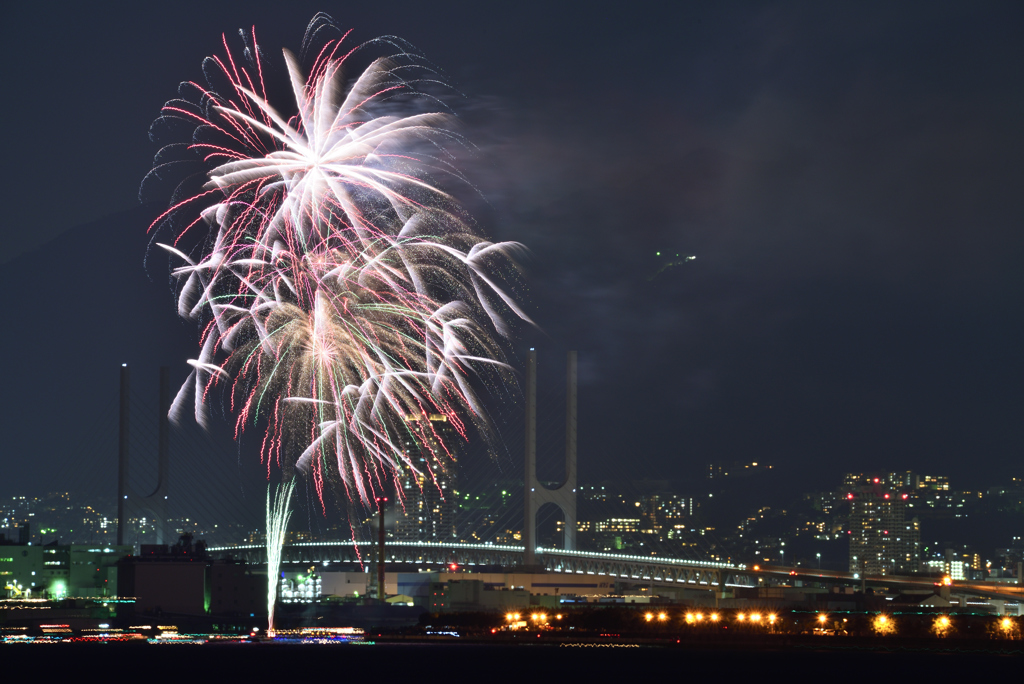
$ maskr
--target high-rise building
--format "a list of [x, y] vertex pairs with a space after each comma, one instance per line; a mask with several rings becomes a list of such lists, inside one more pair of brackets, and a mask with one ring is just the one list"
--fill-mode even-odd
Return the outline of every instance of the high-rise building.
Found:
[[907, 494], [895, 491], [889, 491], [876, 480], [871, 486], [864, 486], [846, 494], [850, 504], [849, 529], [849, 571], [862, 575], [886, 575], [916, 572], [920, 569], [920, 528], [916, 517], [908, 522], [905, 518]]
[[921, 476], [911, 471], [901, 471], [903, 472], [861, 473], [847, 473], [844, 477], [842, 488], [844, 492], [855, 491], [864, 486], [880, 485], [885, 488], [891, 488], [906, 491], [911, 491], [921, 486]]
[[883, 477], [883, 482], [890, 487], [906, 490], [910, 490], [917, 489], [920, 485], [921, 476], [911, 471], [886, 473]]
[[949, 479], [945, 476], [936, 476], [926, 475], [921, 477], [919, 487], [939, 491], [949, 491], [950, 489]]
[[643, 495], [640, 502], [641, 520], [641, 530], [650, 533], [662, 533], [664, 529], [670, 530], [689, 522], [693, 515], [695, 507], [700, 506], [693, 497], [687, 497], [668, 492], [658, 492], [651, 494]]
[[449, 541], [456, 538], [455, 514], [457, 509], [455, 486], [457, 455], [456, 448], [460, 438], [444, 414], [430, 414], [422, 416], [406, 416], [405, 423], [407, 428], [403, 446], [406, 455], [415, 468], [403, 465], [398, 478], [402, 491], [403, 502], [395, 528], [395, 539], [403, 541]]

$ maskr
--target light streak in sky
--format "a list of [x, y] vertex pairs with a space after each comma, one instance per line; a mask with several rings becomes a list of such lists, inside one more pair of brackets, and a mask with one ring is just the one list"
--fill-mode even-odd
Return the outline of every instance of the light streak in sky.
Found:
[[[325, 484], [335, 481], [346, 498], [368, 506], [401, 468], [418, 469], [404, 451], [407, 440], [440, 445], [431, 456], [442, 466], [450, 452], [422, 415], [443, 414], [464, 439], [471, 424], [487, 435], [487, 420], [475, 388], [511, 381], [497, 338], [511, 335], [510, 320], [530, 321], [508, 290], [519, 279], [516, 258], [525, 248], [516, 243], [490, 243], [477, 233], [447, 186], [465, 181], [455, 167], [452, 147], [464, 144], [447, 114], [424, 109], [440, 102], [425, 92], [439, 81], [408, 46], [393, 37], [350, 46], [347, 34], [321, 41], [334, 25], [326, 15], [317, 15], [308, 27], [300, 55], [313, 56], [307, 73], [293, 54], [283, 52], [291, 98], [271, 98], [269, 62], [249, 32], [243, 59], [236, 59], [224, 39], [225, 56], [206, 58], [206, 85], [187, 81], [153, 126], [155, 131], [185, 126], [188, 142], [164, 146], [145, 182], [160, 180], [184, 165], [200, 163], [201, 188], [188, 178], [178, 185], [169, 209], [150, 226], [151, 232], [174, 237], [159, 245], [182, 264], [171, 271], [179, 283], [178, 313], [200, 324], [200, 350], [191, 375], [172, 403], [172, 416], [180, 418], [191, 395], [197, 420], [204, 425], [213, 396], [221, 397], [235, 418], [235, 438], [257, 425], [262, 427], [261, 456], [269, 471], [273, 464], [306, 472], [323, 502]], [[385, 46], [398, 52], [375, 60], [348, 82], [345, 78], [366, 49]]]

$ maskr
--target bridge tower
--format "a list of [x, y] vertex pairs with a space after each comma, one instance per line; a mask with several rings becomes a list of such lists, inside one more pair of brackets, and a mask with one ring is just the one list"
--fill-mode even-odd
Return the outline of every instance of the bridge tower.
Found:
[[168, 366], [160, 367], [158, 442], [158, 482], [153, 492], [144, 496], [132, 492], [129, 483], [130, 451], [129, 447], [130, 389], [130, 374], [128, 364], [122, 364], [120, 375], [120, 406], [119, 429], [118, 470], [118, 512], [117, 545], [123, 545], [129, 512], [145, 511], [155, 523], [157, 545], [171, 542], [168, 530], [169, 436], [170, 387]]
[[567, 356], [566, 403], [565, 480], [557, 487], [550, 489], [538, 481], [536, 474], [536, 351], [531, 348], [527, 356], [526, 380], [525, 457], [524, 489], [525, 495], [525, 517], [523, 533], [524, 551], [524, 566], [536, 566], [537, 531], [536, 526], [537, 512], [543, 504], [552, 503], [559, 507], [564, 517], [564, 549], [575, 550], [577, 525], [576, 499], [577, 477], [577, 351], [569, 351]]

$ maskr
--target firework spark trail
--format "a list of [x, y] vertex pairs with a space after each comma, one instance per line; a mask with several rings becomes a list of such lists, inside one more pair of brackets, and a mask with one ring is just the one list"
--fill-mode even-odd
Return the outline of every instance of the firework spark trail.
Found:
[[[183, 264], [171, 271], [179, 281], [178, 312], [200, 324], [200, 351], [192, 374], [172, 404], [172, 415], [180, 416], [191, 392], [197, 420], [204, 425], [212, 395], [224, 396], [236, 416], [236, 436], [264, 420], [261, 458], [309, 472], [322, 501], [325, 477], [335, 477], [346, 497], [368, 506], [401, 468], [417, 469], [403, 448], [409, 438], [427, 445], [418, 416], [443, 414], [467, 436], [461, 414], [486, 435], [488, 424], [474, 385], [507, 382], [510, 374], [495, 337], [512, 333], [505, 317], [530, 321], [501, 283], [518, 278], [516, 258], [524, 249], [516, 243], [491, 243], [474, 233], [453, 196], [436, 179], [464, 180], [453, 165], [449, 146], [462, 143], [444, 113], [417, 111], [428, 99], [419, 86], [437, 80], [394, 38], [348, 47], [345, 34], [317, 49], [312, 43], [334, 26], [321, 14], [308, 27], [302, 54], [317, 54], [305, 78], [298, 58], [284, 52], [294, 114], [285, 114], [267, 98], [267, 59], [246, 33], [245, 62], [228, 55], [204, 62], [208, 85], [182, 84], [182, 98], [168, 102], [156, 126], [183, 122], [192, 132], [188, 144], [163, 147], [148, 178], [159, 178], [188, 160], [174, 158], [184, 150], [201, 159], [202, 187], [190, 194], [180, 183], [169, 209], [150, 226], [152, 233], [172, 231], [175, 240], [160, 246]], [[380, 44], [399, 47], [398, 54], [373, 60], [349, 85], [341, 78], [352, 56]], [[430, 455], [443, 468], [448, 449]]]
[[280, 582], [280, 571], [282, 552], [288, 523], [292, 515], [290, 500], [295, 487], [295, 480], [292, 479], [278, 485], [272, 499], [270, 490], [268, 486], [266, 514], [266, 550], [268, 562], [267, 574], [268, 586], [267, 602], [268, 614], [268, 636], [274, 636], [274, 622], [277, 593]]

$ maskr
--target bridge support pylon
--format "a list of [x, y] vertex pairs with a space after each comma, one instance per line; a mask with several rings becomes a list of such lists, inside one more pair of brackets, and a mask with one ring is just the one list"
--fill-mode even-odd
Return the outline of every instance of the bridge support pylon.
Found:
[[525, 456], [524, 488], [525, 496], [525, 517], [523, 533], [524, 551], [524, 567], [536, 566], [537, 530], [537, 511], [546, 503], [556, 504], [562, 512], [564, 519], [563, 547], [567, 550], [575, 550], [577, 526], [576, 496], [577, 482], [577, 351], [568, 351], [567, 364], [565, 478], [559, 486], [549, 489], [537, 480], [536, 471], [536, 350], [530, 349], [527, 356], [526, 381]]
[[171, 540], [168, 518], [170, 384], [168, 366], [160, 367], [160, 383], [158, 437], [158, 479], [156, 487], [150, 495], [139, 495], [132, 491], [129, 482], [129, 464], [130, 460], [129, 439], [130, 374], [127, 364], [122, 364], [120, 375], [120, 402], [118, 468], [118, 516], [117, 539], [118, 546], [125, 543], [129, 516], [133, 514], [146, 513], [154, 523], [157, 544], [168, 544]]

